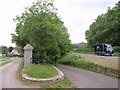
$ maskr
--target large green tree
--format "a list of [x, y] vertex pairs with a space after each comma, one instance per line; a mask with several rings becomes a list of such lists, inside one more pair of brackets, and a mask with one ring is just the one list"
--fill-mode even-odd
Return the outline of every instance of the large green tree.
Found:
[[38, 58], [42, 60], [45, 60], [49, 62], [56, 62], [61, 56], [65, 54], [69, 51], [71, 47], [70, 45], [69, 34], [67, 33], [67, 29], [64, 25], [64, 24], [61, 20], [61, 18], [57, 15], [56, 10], [55, 6], [54, 8], [53, 0], [39, 0], [36, 2], [34, 2], [32, 6], [28, 8], [26, 8], [26, 10], [21, 16], [17, 16], [14, 20], [15, 20], [17, 24], [16, 25], [16, 34], [12, 34], [12, 41], [16, 43], [16, 45], [21, 47], [22, 48], [28, 43], [30, 43], [33, 47], [34, 48], [33, 55], [34, 58]]
[[96, 21], [91, 24], [89, 30], [87, 30], [85, 34], [86, 34], [86, 38], [88, 42], [89, 45], [92, 46], [95, 44], [102, 43], [108, 43], [113, 45], [118, 46], [120, 45], [120, 42], [117, 40], [120, 40], [120, 22], [119, 24], [120, 20], [120, 0], [112, 9], [110, 8], [109, 7], [107, 13], [100, 15], [97, 17]]

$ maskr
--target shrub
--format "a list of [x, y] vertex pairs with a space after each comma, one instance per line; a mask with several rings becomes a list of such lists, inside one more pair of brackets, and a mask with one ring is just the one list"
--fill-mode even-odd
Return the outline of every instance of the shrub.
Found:
[[77, 56], [68, 54], [68, 55], [65, 56], [58, 61], [58, 63], [67, 65], [74, 66], [80, 68], [87, 69], [88, 70], [91, 66], [92, 68], [93, 63], [88, 62], [80, 59], [80, 56]]
[[120, 46], [114, 46], [113, 48], [114, 52], [120, 52]]

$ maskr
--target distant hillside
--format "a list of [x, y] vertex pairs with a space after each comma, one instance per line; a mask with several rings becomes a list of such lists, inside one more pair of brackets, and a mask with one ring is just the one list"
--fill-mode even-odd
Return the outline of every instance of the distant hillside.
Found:
[[74, 43], [72, 44], [74, 48], [76, 48], [87, 47], [87, 43], [83, 42], [79, 43]]

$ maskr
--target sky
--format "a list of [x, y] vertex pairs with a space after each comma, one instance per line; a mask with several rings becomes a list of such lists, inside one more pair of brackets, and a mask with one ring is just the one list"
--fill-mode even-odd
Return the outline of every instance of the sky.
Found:
[[[54, 4], [58, 10], [57, 11], [58, 14], [61, 18], [68, 30], [69, 35], [72, 42], [73, 43], [87, 42], [85, 38], [85, 31], [88, 30], [90, 25], [94, 22], [98, 15], [99, 15], [103, 14], [107, 12], [108, 7], [114, 7], [118, 0], [55, 0]], [[7, 47], [11, 46], [15, 46], [15, 44], [11, 42], [12, 36], [11, 38], [11, 33], [15, 33], [16, 23], [12, 20], [18, 15], [19, 15], [25, 11], [25, 7], [32, 5], [32, 2], [36, 0], [1, 0], [0, 3], [0, 46], [3, 45], [7, 46]]]

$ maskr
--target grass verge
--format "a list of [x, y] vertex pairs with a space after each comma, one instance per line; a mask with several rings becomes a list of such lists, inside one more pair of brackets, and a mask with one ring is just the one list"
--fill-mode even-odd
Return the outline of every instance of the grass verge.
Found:
[[4, 60], [6, 61], [1, 61], [0, 64], [0, 66], [2, 66], [9, 63], [10, 62], [14, 60]]
[[114, 52], [114, 56], [116, 56], [120, 57], [120, 52]]
[[[49, 83], [43, 82], [45, 83], [41, 82], [36, 82], [25, 80], [22, 79], [22, 75], [21, 75], [23, 68], [23, 59], [22, 61], [19, 68], [18, 67], [17, 73], [17, 77], [20, 82], [21, 80], [21, 83], [25, 84], [23, 85], [28, 85], [29, 87], [36, 88], [70, 88], [68, 87], [73, 88], [77, 87], [76, 86], [72, 84], [73, 83], [69, 80], [68, 79], [65, 75], [64, 80], [54, 83]], [[40, 70], [42, 69], [40, 68], [39, 68]], [[32, 69], [31, 72], [33, 72]]]
[[26, 67], [28, 68], [25, 68], [23, 73], [25, 73], [31, 77], [36, 78], [48, 78], [53, 77], [57, 75], [58, 75], [58, 74], [57, 70], [54, 69], [52, 65], [48, 64], [44, 65], [46, 64], [31, 64]]
[[118, 69], [118, 65], [119, 67], [118, 63], [118, 59], [114, 59], [106, 58], [99, 56], [101, 57], [91, 56], [81, 56], [81, 60], [82, 58], [83, 60], [91, 62], [95, 64], [100, 65], [104, 67], [113, 68], [114, 69]]
[[[100, 73], [104, 75], [110, 76], [116, 78], [120, 78], [119, 74], [118, 74], [120, 71], [117, 69], [112, 68], [97, 64], [88, 60], [84, 60], [86, 59], [79, 56], [77, 56], [73, 54], [70, 53], [68, 54], [59, 60], [59, 63], [62, 64], [71, 66], [83, 69], [88, 70], [95, 72]], [[97, 59], [96, 60], [97, 62]]]

